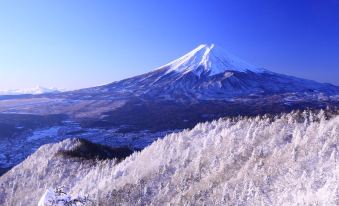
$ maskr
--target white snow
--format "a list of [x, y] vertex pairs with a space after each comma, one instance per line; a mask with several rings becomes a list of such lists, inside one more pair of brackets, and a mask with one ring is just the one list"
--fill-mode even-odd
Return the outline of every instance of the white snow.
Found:
[[68, 202], [71, 198], [70, 196], [65, 194], [63, 195], [58, 194], [53, 190], [50, 187], [44, 194], [41, 198], [38, 204], [38, 206], [63, 206], [65, 205], [64, 202]]
[[38, 206], [81, 206], [88, 205], [88, 203], [90, 203], [86, 198], [80, 197], [74, 198], [63, 191], [62, 190], [61, 188], [53, 189], [50, 188], [46, 190], [46, 191], [39, 201]]
[[[250, 71], [255, 72], [261, 72], [266, 71], [248, 63], [244, 61], [232, 54], [213, 44], [209, 45], [206, 44], [202, 44], [190, 52], [179, 58], [159, 68], [169, 68], [167, 72], [177, 71], [175, 72], [185, 73], [193, 71], [195, 74], [199, 75], [203, 72], [210, 72], [209, 75], [213, 75], [226, 72], [224, 71], [233, 71], [246, 72]], [[204, 69], [202, 70], [200, 66], [203, 66]]]

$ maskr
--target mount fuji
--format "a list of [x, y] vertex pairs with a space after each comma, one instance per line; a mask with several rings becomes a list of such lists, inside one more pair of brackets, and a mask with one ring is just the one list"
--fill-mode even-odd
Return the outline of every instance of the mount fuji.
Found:
[[213, 44], [209, 45], [203, 44], [181, 57], [148, 73], [112, 83], [107, 85], [60, 94], [63, 98], [88, 99], [106, 98], [110, 99], [135, 98], [146, 100], [185, 102], [197, 102], [203, 100], [214, 100], [231, 101], [235, 98], [264, 97], [273, 95], [292, 94], [298, 93], [303, 96], [323, 95], [327, 96], [331, 96], [339, 94], [339, 87], [330, 84], [320, 83], [313, 81], [280, 74], [258, 67], [254, 66], [227, 52], [221, 48]]

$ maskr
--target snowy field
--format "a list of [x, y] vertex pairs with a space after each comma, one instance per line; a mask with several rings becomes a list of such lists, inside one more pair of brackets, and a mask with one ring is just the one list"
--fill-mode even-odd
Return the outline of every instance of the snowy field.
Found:
[[[61, 150], [71, 150], [78, 144], [79, 140], [65, 140], [59, 143], [45, 145], [27, 159], [0, 178], [0, 205], [37, 205], [40, 199], [40, 205], [54, 205], [47, 202], [59, 200], [60, 205], [64, 202], [71, 201], [75, 204], [84, 205], [243, 205], [339, 205], [339, 119], [338, 115], [326, 118], [323, 113], [312, 114], [306, 113], [293, 113], [273, 118], [259, 117], [254, 118], [226, 119], [197, 125], [194, 129], [168, 135], [164, 138], [155, 142], [141, 152], [137, 152], [119, 163], [115, 160], [95, 161], [66, 158], [57, 154]], [[66, 193], [58, 197], [52, 190], [61, 186]], [[81, 198], [88, 199], [83, 203], [74, 201]]]

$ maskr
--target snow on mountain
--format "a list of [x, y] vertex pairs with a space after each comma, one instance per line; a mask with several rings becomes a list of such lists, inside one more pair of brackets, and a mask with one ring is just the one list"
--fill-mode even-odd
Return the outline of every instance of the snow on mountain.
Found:
[[29, 94], [40, 94], [53, 93], [57, 93], [62, 91], [56, 88], [47, 88], [39, 86], [37, 86], [33, 88], [18, 89], [4, 90], [0, 90], [0, 95], [12, 95]]
[[163, 205], [167, 204], [180, 205], [338, 205], [338, 182], [339, 168], [337, 164], [339, 156], [338, 144], [339, 124], [339, 115], [329, 117], [322, 112], [317, 114], [304, 112], [286, 114], [272, 118], [260, 117], [218, 120], [210, 123], [198, 124], [194, 129], [168, 135], [163, 139], [157, 141], [142, 151], [134, 154], [119, 163], [115, 160], [96, 161], [84, 160], [77, 158], [66, 158], [60, 155], [60, 151], [72, 151], [79, 144], [79, 140], [71, 139], [55, 144], [50, 144], [43, 146], [23, 162], [4, 175], [0, 177], [0, 205], [37, 205], [41, 196], [41, 202], [45, 201], [47, 193], [51, 193], [49, 188], [58, 188], [63, 186], [68, 198], [86, 196], [97, 205]]
[[226, 71], [230, 71], [249, 72], [247, 71], [256, 72], [262, 72], [266, 70], [264, 70], [252, 65], [229, 53], [225, 51], [221, 48], [213, 44], [208, 45], [206, 44], [202, 44], [190, 52], [183, 56], [159, 68], [168, 68], [167, 71], [168, 73], [174, 71], [183, 73], [192, 72], [200, 76], [201, 72], [205, 72], [209, 75], [214, 75], [222, 73]]

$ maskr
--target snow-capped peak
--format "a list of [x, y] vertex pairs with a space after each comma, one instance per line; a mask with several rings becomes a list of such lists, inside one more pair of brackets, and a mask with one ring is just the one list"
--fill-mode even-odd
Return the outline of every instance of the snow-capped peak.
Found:
[[203, 72], [207, 72], [211, 75], [222, 73], [226, 71], [232, 71], [247, 72], [249, 71], [258, 73], [259, 72], [263, 72], [264, 70], [252, 65], [229, 53], [214, 44], [202, 44], [190, 52], [179, 58], [161, 67], [162, 68], [169, 68], [167, 72], [171, 72], [174, 71], [183, 73], [192, 72], [199, 75]]

